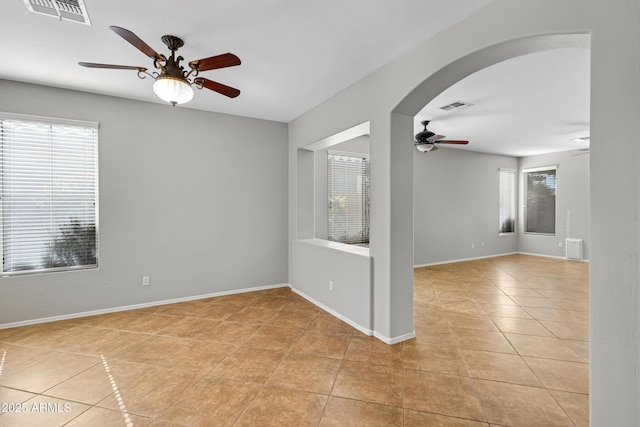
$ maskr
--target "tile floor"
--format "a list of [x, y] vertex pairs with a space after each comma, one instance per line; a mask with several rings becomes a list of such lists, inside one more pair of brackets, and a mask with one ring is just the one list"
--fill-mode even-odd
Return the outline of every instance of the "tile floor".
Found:
[[415, 269], [415, 339], [391, 347], [365, 335], [315, 307], [286, 288], [248, 293], [18, 328], [0, 330], [0, 394], [1, 426], [303, 426], [588, 426], [587, 263], [514, 255], [502, 257]]

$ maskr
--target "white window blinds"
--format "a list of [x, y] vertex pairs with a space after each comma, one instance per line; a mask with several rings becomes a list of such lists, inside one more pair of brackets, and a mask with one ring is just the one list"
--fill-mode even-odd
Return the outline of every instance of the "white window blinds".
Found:
[[28, 271], [45, 271], [58, 269], [97, 267], [97, 215], [98, 169], [97, 124], [53, 120], [0, 114], [0, 210], [3, 274]]
[[547, 234], [555, 234], [556, 192], [556, 166], [549, 167], [523, 170], [524, 206], [525, 232]]
[[328, 240], [351, 244], [369, 244], [369, 159], [361, 155], [346, 155], [329, 152], [328, 157]]
[[512, 169], [499, 169], [499, 233], [503, 234], [515, 232], [516, 202], [516, 171]]

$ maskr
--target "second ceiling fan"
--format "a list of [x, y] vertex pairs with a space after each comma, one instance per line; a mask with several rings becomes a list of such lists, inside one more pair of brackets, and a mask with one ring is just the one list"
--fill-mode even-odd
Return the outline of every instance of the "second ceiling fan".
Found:
[[426, 129], [430, 121], [426, 120], [421, 122], [422, 125], [424, 125], [424, 130], [415, 135], [415, 139], [414, 144], [416, 148], [420, 151], [425, 152], [434, 151], [438, 149], [437, 144], [448, 144], [465, 145], [470, 142], [466, 140], [446, 140], [444, 135], [439, 135]]

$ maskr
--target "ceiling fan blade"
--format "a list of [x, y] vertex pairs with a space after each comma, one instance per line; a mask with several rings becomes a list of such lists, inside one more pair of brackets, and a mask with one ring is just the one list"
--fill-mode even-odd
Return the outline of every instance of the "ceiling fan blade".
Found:
[[202, 77], [197, 77], [199, 78], [194, 79], [194, 83], [199, 85], [210, 90], [214, 91], [231, 98], [235, 98], [240, 94], [240, 90], [230, 87], [225, 85]]
[[440, 135], [436, 134], [430, 137], [426, 138], [426, 141], [431, 142], [435, 142], [440, 140], [446, 137], [444, 135]]
[[151, 58], [159, 61], [163, 61], [163, 57], [136, 35], [132, 32], [126, 29], [120, 27], [114, 26], [110, 26], [110, 29], [123, 38], [135, 47], [146, 55]]
[[229, 67], [236, 66], [241, 64], [241, 60], [235, 55], [230, 53], [223, 54], [207, 58], [196, 60], [189, 62], [189, 66], [194, 69], [198, 70], [200, 72], [209, 70]]
[[469, 141], [463, 140], [439, 140], [434, 142], [441, 144], [454, 144], [465, 145], [469, 143]]
[[77, 63], [81, 66], [91, 68], [117, 69], [132, 70], [137, 70], [143, 72], [147, 70], [147, 68], [135, 66], [118, 65], [94, 63], [82, 62]]

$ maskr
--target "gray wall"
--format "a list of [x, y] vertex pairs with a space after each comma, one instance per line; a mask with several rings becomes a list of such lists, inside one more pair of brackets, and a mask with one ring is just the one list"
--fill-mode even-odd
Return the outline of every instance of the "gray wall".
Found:
[[[589, 234], [589, 203], [590, 177], [589, 166], [590, 154], [577, 151], [571, 151], [535, 156], [524, 157], [519, 159], [519, 169], [543, 167], [557, 165], [556, 212], [556, 231], [555, 236], [524, 233], [524, 224], [521, 217], [518, 226], [518, 250], [521, 252], [561, 257], [565, 256], [564, 242], [566, 238], [574, 238], [583, 239], [583, 259], [588, 260], [590, 243]], [[522, 212], [524, 201], [522, 189], [520, 184], [519, 211]]]
[[[0, 80], [0, 111], [93, 121], [99, 122], [99, 179], [100, 197], [99, 220], [99, 268], [94, 270], [0, 278], [0, 324], [247, 288], [287, 283], [287, 124], [219, 114]], [[150, 276], [150, 287], [141, 287], [142, 275]], [[260, 134], [260, 138], [245, 137]]]
[[298, 172], [297, 149], [368, 120], [371, 126], [371, 255], [373, 259], [373, 303], [374, 333], [401, 340], [412, 329], [413, 181], [412, 146], [399, 142], [412, 139], [412, 117], [434, 97], [453, 83], [482, 68], [508, 58], [542, 49], [582, 45], [582, 39], [589, 39], [591, 51], [591, 111], [590, 216], [590, 416], [593, 425], [637, 425], [640, 415], [637, 410], [640, 394], [638, 318], [640, 295], [637, 290], [640, 229], [637, 213], [640, 208], [640, 152], [637, 141], [640, 130], [640, 85], [638, 81], [640, 58], [637, 41], [640, 37], [639, 1], [525, 0], [495, 0], [475, 14], [430, 39], [306, 113], [289, 124], [289, 225], [290, 251], [294, 240], [303, 238], [299, 221], [313, 215], [313, 205], [297, 198]]
[[414, 150], [414, 262], [416, 266], [517, 252], [517, 234], [499, 235], [499, 168], [517, 169], [518, 159], [511, 157], [486, 154], [443, 147], [434, 152], [424, 153]]

